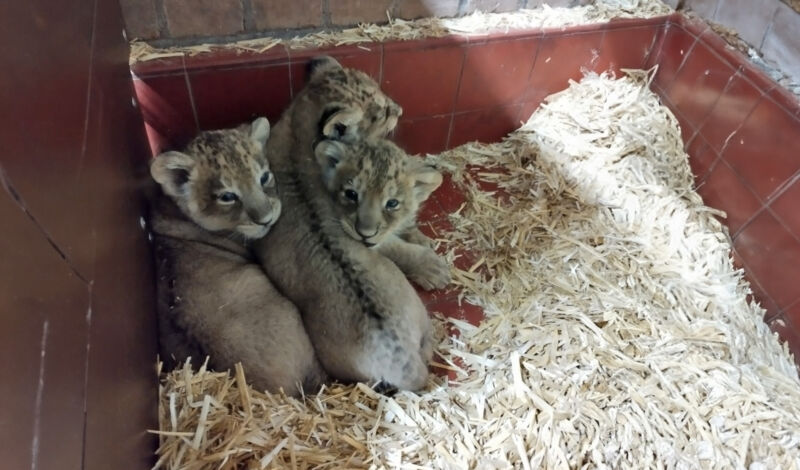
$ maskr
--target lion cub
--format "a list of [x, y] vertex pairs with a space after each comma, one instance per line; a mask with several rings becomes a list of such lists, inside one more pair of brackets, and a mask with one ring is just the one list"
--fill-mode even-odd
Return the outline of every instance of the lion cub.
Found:
[[[309, 116], [308, 120], [300, 120], [300, 126], [317, 126], [318, 137], [327, 139], [353, 143], [361, 139], [384, 138], [394, 130], [402, 113], [402, 108], [381, 92], [376, 83], [364, 73], [357, 70], [342, 67], [339, 62], [328, 56], [318, 56], [311, 60], [311, 75], [307, 89], [307, 95], [325, 96], [320, 122], [314, 122], [315, 116]], [[410, 220], [402, 227], [398, 228], [397, 235], [407, 242], [430, 247], [434, 245], [433, 241], [420, 231], [416, 224], [416, 209]], [[312, 129], [308, 128], [301, 131], [311, 133]]]
[[408, 236], [416, 231], [416, 216], [421, 204], [441, 185], [443, 177], [434, 167], [425, 164], [423, 159], [411, 157], [390, 141], [383, 139], [364, 139], [352, 142], [345, 142], [333, 140], [322, 140], [315, 146], [315, 156], [320, 167], [323, 181], [331, 196], [336, 201], [335, 212], [345, 233], [368, 247], [373, 247], [392, 261], [413, 281], [426, 290], [444, 288], [450, 281], [449, 266], [429, 245], [408, 240]]
[[432, 326], [427, 310], [402, 271], [390, 259], [347, 234], [337, 216], [338, 204], [326, 188], [315, 148], [327, 140], [356, 144], [360, 140], [384, 137], [396, 125], [400, 110], [366, 74], [350, 69], [344, 69], [331, 58], [313, 59], [309, 83], [295, 98], [275, 126], [268, 143], [270, 162], [276, 175], [284, 213], [266, 237], [254, 242], [253, 247], [267, 274], [279, 288], [301, 311], [306, 329], [322, 364], [331, 377], [344, 381], [382, 381], [386, 385], [408, 390], [419, 390], [427, 384], [429, 362], [433, 354]]
[[232, 129], [203, 132], [190, 143], [183, 152], [165, 152], [151, 162], [151, 175], [164, 192], [156, 198], [152, 217], [157, 267], [157, 288], [161, 354], [168, 362], [183, 361], [189, 356], [201, 361], [207, 354], [214, 369], [229, 369], [241, 361], [253, 386], [275, 392], [281, 387], [287, 394], [298, 394], [301, 390], [314, 391], [326, 378], [316, 357], [297, 308], [277, 291], [251, 256], [245, 242], [266, 235], [281, 213], [281, 205], [276, 192], [276, 184], [265, 155], [265, 147], [271, 127], [265, 118], [259, 118], [251, 124]]

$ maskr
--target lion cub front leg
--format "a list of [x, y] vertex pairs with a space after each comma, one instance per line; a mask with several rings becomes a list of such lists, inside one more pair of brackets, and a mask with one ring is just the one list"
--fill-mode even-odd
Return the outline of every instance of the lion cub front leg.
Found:
[[450, 269], [445, 260], [438, 256], [432, 248], [408, 242], [395, 235], [389, 237], [375, 249], [395, 263], [406, 276], [425, 290], [441, 289], [448, 285], [451, 279], [450, 274]]
[[417, 226], [412, 226], [400, 232], [399, 236], [401, 239], [409, 243], [423, 246], [424, 247], [434, 248], [436, 244], [434, 240], [430, 238], [422, 232], [420, 230]]

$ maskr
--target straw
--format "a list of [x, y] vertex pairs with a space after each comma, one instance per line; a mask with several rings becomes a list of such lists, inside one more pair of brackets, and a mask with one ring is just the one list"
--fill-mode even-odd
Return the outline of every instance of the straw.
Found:
[[[788, 469], [800, 466], [800, 381], [793, 358], [762, 320], [765, 311], [747, 298], [751, 292], [742, 272], [732, 265], [730, 241], [716, 211], [706, 207], [696, 192], [676, 119], [648, 87], [653, 72], [631, 71], [621, 79], [595, 74], [548, 98], [522, 127], [497, 144], [470, 143], [429, 159], [448, 170], [467, 196], [464, 207], [451, 217], [453, 232], [441, 234], [449, 260], [465, 249], [483, 262], [471, 273], [454, 269], [454, 277], [466, 300], [483, 307], [487, 318], [478, 326], [436, 317], [439, 356], [455, 370], [455, 381], [432, 377], [425, 392], [383, 396], [364, 385], [335, 385], [299, 400], [246, 388], [243, 369], [233, 374], [183, 367], [162, 377], [159, 469], [311, 468], [562, 469], [576, 468], [635, 469]], [[478, 189], [488, 183], [498, 184], [501, 198]], [[445, 326], [458, 332], [457, 339], [444, 334]]]

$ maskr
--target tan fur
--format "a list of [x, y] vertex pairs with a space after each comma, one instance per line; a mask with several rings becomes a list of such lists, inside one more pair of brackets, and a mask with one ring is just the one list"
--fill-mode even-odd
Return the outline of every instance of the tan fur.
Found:
[[[151, 174], [167, 195], [171, 196], [187, 216], [206, 230], [235, 232], [247, 238], [257, 238], [264, 235], [280, 214], [281, 206], [275, 191], [275, 182], [269, 170], [269, 164], [264, 154], [264, 146], [270, 131], [267, 119], [261, 118], [255, 122], [259, 128], [253, 130], [253, 136], [248, 136], [249, 126], [234, 129], [203, 132], [188, 144], [184, 152], [166, 152], [154, 160], [151, 166]], [[229, 202], [219, 199], [226, 194], [232, 194], [235, 199]], [[262, 185], [260, 179], [263, 175], [267, 177], [266, 185]], [[186, 180], [191, 184], [183, 184]]]
[[[183, 152], [169, 152], [156, 157], [151, 165], [151, 174], [164, 190], [153, 207], [152, 226], [156, 249], [158, 306], [161, 352], [169, 367], [190, 357], [199, 362], [208, 354], [214, 369], [229, 369], [241, 361], [249, 379], [258, 388], [273, 391], [283, 388], [287, 394], [297, 395], [302, 389], [312, 393], [326, 378], [316, 357], [297, 308], [276, 290], [249, 252], [246, 240], [267, 233], [280, 213], [281, 206], [276, 193], [274, 177], [263, 177], [270, 170], [263, 149], [270, 130], [266, 119], [261, 118], [249, 126], [228, 130], [205, 132], [192, 141]], [[230, 191], [238, 196], [234, 202], [219, 201], [219, 195]]]
[[[297, 100], [303, 102], [303, 106], [294, 106], [295, 112], [306, 113], [309, 119], [298, 116], [294, 123], [296, 132], [302, 135], [331, 138], [346, 141], [353, 141], [363, 138], [384, 137], [394, 130], [402, 113], [402, 108], [383, 93], [376, 82], [366, 74], [357, 70], [342, 67], [336, 60], [326, 56], [312, 58], [310, 76], [304, 92], [298, 95]], [[326, 118], [324, 123], [319, 123], [322, 116]]]
[[[295, 124], [299, 134], [310, 135], [315, 132], [313, 126], [317, 126], [316, 133], [317, 139], [329, 139], [347, 142], [354, 142], [362, 139], [385, 137], [393, 131], [402, 113], [402, 108], [383, 93], [377, 84], [366, 74], [357, 70], [344, 68], [333, 58], [326, 56], [312, 58], [310, 79], [303, 98], [308, 106], [297, 108], [309, 114], [309, 119], [305, 120], [298, 115]], [[410, 224], [399, 231], [399, 237], [407, 242], [432, 247], [434, 243], [417, 228], [414, 220]], [[325, 118], [325, 125], [319, 125], [319, 120], [313, 120], [318, 115]]]
[[284, 294], [299, 307], [309, 336], [326, 371], [334, 378], [345, 381], [382, 381], [402, 389], [420, 389], [427, 383], [427, 365], [432, 355], [431, 324], [422, 302], [403, 274], [392, 261], [346, 234], [336, 213], [338, 206], [323, 185], [322, 176], [313, 151], [315, 141], [331, 138], [352, 142], [366, 138], [381, 137], [393, 129], [396, 119], [388, 118], [396, 107], [366, 75], [344, 69], [324, 59], [323, 65], [312, 72], [308, 86], [299, 94], [274, 128], [268, 147], [270, 162], [276, 174], [284, 210], [283, 214], [268, 235], [254, 243], [254, 249], [268, 275]]
[[424, 160], [410, 157], [390, 141], [376, 138], [360, 140], [348, 143], [326, 139], [319, 142], [315, 148], [315, 155], [321, 170], [324, 183], [331, 196], [336, 202], [334, 214], [340, 221], [345, 233], [369, 247], [373, 247], [390, 259], [415, 282], [425, 289], [444, 288], [450, 281], [449, 266], [428, 245], [410, 242], [408, 238], [424, 236], [413, 231], [416, 227], [416, 215], [420, 206], [442, 182], [442, 175], [434, 168], [425, 164]]

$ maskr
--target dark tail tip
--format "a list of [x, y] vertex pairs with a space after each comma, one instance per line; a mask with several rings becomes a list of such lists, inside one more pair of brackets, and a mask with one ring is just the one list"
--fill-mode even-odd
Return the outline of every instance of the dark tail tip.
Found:
[[381, 381], [372, 388], [377, 392], [388, 397], [394, 396], [399, 390], [398, 388], [392, 385], [385, 381]]

